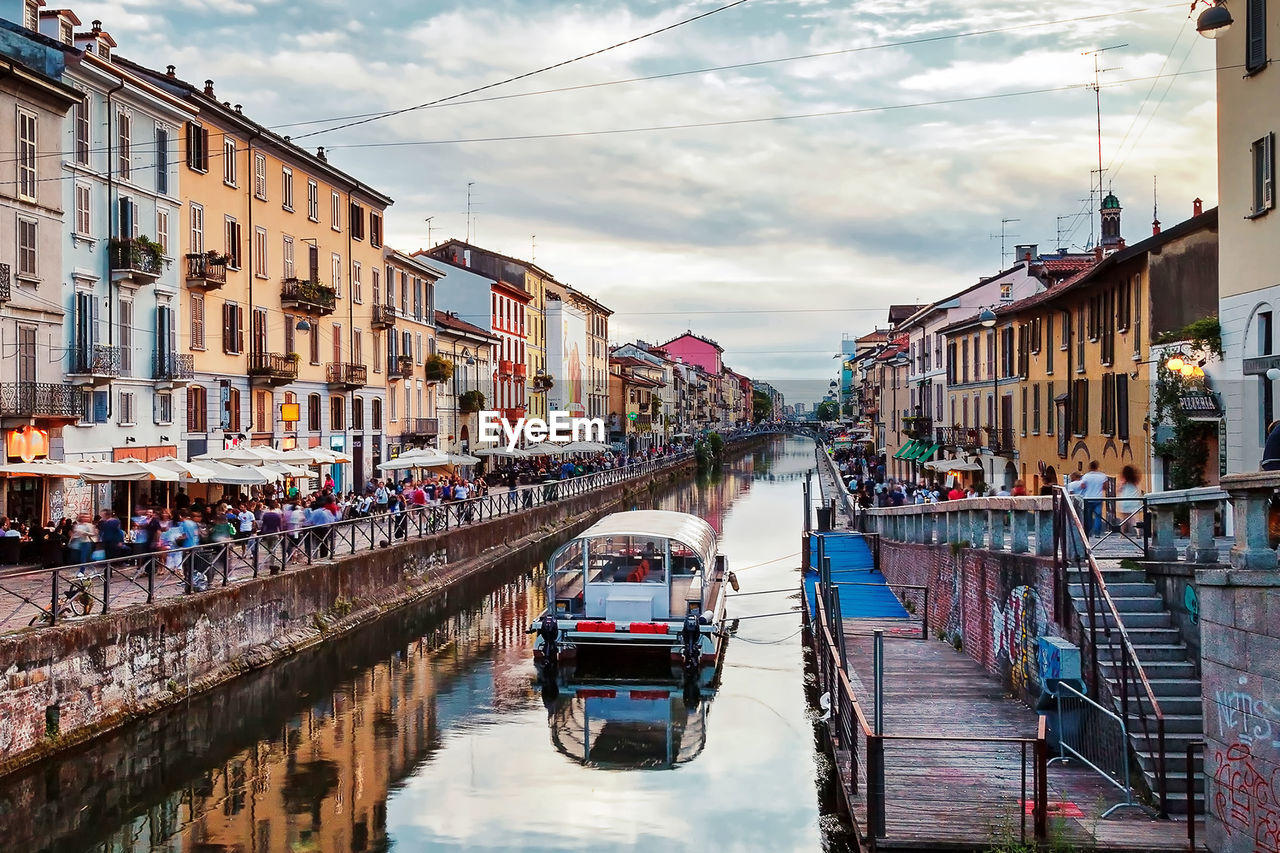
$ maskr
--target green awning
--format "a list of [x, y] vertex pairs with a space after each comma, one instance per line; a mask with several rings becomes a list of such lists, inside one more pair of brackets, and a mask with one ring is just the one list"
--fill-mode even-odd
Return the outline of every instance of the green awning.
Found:
[[918, 462], [924, 462], [936, 452], [941, 446], [940, 444], [931, 442], [926, 440], [913, 456], [912, 459]]
[[908, 453], [918, 448], [918, 440], [913, 439], [897, 451], [892, 458], [897, 459], [902, 459], [909, 458]]

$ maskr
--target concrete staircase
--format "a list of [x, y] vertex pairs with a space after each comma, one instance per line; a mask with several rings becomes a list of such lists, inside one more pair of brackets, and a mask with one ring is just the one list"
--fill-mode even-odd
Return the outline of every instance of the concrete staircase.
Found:
[[[1165, 719], [1165, 772], [1170, 814], [1188, 814], [1188, 796], [1186, 774], [1186, 744], [1204, 737], [1200, 679], [1197, 664], [1174, 624], [1172, 615], [1143, 571], [1120, 568], [1118, 560], [1097, 560], [1106, 586]], [[1141, 771], [1151, 792], [1159, 794], [1155, 776], [1157, 747], [1155, 720], [1146, 693], [1136, 675], [1131, 670], [1128, 696], [1138, 698], [1138, 707], [1147, 713], [1149, 735], [1144, 729], [1136, 707], [1130, 707], [1126, 722], [1132, 753], [1136, 753]], [[1108, 611], [1098, 624], [1098, 652], [1101, 674], [1111, 686], [1116, 713], [1120, 715], [1120, 637], [1113, 633], [1111, 646], [1101, 633], [1104, 626], [1114, 627], [1115, 621]], [[1070, 591], [1086, 637], [1089, 630], [1086, 591], [1079, 574], [1072, 569]], [[1193, 800], [1196, 813], [1204, 813], [1202, 757], [1196, 754]], [[1107, 608], [1099, 601], [1097, 613], [1103, 614]]]

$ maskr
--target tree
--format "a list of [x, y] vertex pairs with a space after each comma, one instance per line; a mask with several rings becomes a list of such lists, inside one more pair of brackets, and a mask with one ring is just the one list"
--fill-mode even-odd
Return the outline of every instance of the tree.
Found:
[[839, 413], [838, 405], [832, 401], [824, 401], [817, 407], [817, 417], [819, 421], [828, 422], [835, 421]]
[[753, 389], [752, 394], [752, 410], [754, 423], [758, 423], [769, 418], [772, 413], [771, 409], [772, 403], [770, 397], [762, 391]]

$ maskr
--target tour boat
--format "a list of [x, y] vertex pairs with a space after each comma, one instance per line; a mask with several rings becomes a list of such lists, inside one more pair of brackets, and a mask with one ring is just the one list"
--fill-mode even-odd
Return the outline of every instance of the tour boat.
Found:
[[672, 769], [695, 759], [705, 748], [708, 711], [715, 691], [688, 690], [657, 683], [626, 683], [609, 682], [565, 686], [546, 701], [552, 742], [560, 753], [582, 766], [620, 770]]
[[695, 673], [715, 667], [724, 644], [727, 585], [736, 585], [736, 578], [727, 569], [725, 558], [717, 553], [717, 537], [711, 525], [697, 516], [672, 511], [643, 510], [609, 514], [558, 549], [548, 563], [547, 608], [528, 630], [535, 635], [533, 656], [541, 677], [548, 668], [577, 664], [580, 651], [595, 651], [597, 660], [621, 663], [630, 653], [667, 654], [674, 675]]

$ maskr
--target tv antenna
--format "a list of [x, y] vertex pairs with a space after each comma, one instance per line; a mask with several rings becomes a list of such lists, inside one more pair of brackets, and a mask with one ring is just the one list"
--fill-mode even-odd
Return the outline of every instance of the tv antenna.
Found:
[[429, 248], [433, 246], [432, 236], [432, 227], [431, 223], [435, 216], [426, 217], [425, 222], [427, 226], [428, 234], [428, 239], [427, 243]]
[[[1097, 195], [1099, 202], [1097, 215], [1100, 223], [1101, 213], [1100, 208], [1104, 193], [1104, 171], [1102, 151], [1102, 133], [1100, 99], [1100, 74], [1119, 69], [1118, 67], [1102, 68], [1100, 64], [1100, 55], [1105, 52], [1127, 47], [1129, 43], [1123, 43], [1085, 52], [1081, 55], [1092, 56], [1094, 68], [1094, 82], [1090, 87], [1095, 93], [1095, 104], [1097, 128], [1097, 149], [1098, 167], [1096, 172], [1098, 176]], [[1093, 234], [1091, 217], [1091, 243]], [[1093, 192], [1093, 186], [1091, 181], [1091, 197]]]
[[1007, 224], [1021, 221], [1016, 218], [1005, 218], [1001, 220], [1001, 231], [999, 235], [993, 234], [989, 235], [989, 239], [994, 239], [999, 238], [1001, 242], [1001, 248], [1000, 263], [997, 272], [1003, 269], [1006, 253], [1005, 247], [1007, 238], [1015, 238], [1020, 235], [1014, 234], [1006, 234], [1006, 228]]
[[467, 208], [466, 212], [467, 220], [467, 235], [466, 240], [469, 244], [472, 239], [472, 214], [471, 210], [472, 206], [472, 186], [477, 182], [471, 181], [467, 183]]

